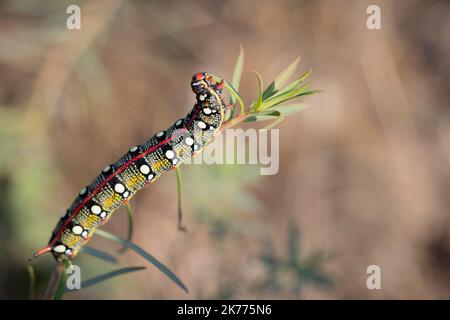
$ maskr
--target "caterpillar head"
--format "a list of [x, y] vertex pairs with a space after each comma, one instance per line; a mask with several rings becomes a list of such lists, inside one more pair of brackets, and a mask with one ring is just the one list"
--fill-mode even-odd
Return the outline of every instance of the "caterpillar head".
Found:
[[211, 89], [211, 88], [215, 90], [218, 94], [222, 94], [223, 84], [223, 79], [219, 82], [214, 81], [214, 77], [211, 75], [205, 72], [200, 72], [195, 74], [192, 78], [191, 85], [192, 90], [196, 94], [202, 94]]

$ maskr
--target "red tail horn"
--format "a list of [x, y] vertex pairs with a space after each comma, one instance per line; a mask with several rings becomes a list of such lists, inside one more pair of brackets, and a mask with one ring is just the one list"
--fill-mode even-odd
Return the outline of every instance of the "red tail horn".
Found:
[[47, 253], [47, 252], [51, 251], [51, 247], [47, 246], [48, 247], [45, 247], [41, 249], [36, 252], [30, 257], [29, 256], [28, 260], [31, 261], [35, 259], [43, 254]]

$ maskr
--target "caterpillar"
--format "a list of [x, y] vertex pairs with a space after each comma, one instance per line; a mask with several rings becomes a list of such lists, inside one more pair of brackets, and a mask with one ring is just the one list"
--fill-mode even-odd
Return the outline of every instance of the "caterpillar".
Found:
[[163, 173], [172, 170], [201, 150], [210, 142], [221, 127], [227, 107], [221, 98], [224, 82], [215, 81], [212, 75], [201, 71], [192, 77], [191, 88], [196, 96], [196, 103], [186, 117], [178, 120], [169, 128], [159, 132], [142, 144], [131, 147], [128, 152], [112, 164], [107, 165], [90, 185], [84, 187], [59, 221], [52, 233], [48, 245], [34, 253], [29, 259], [32, 260], [45, 253], [52, 252], [57, 261], [74, 258], [93, 235], [96, 229], [108, 221], [114, 211], [129, 201], [138, 191], [157, 180]]

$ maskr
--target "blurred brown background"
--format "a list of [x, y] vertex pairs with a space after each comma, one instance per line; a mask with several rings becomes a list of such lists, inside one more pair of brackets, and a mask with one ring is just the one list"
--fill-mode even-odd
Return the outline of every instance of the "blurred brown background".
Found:
[[[268, 82], [301, 53], [301, 72], [312, 68], [311, 86], [324, 92], [303, 99], [311, 107], [280, 124], [280, 172], [275, 176], [258, 176], [258, 167], [234, 166], [190, 166], [183, 168], [186, 193], [185, 220], [189, 233], [176, 231], [176, 174], [170, 173], [132, 199], [136, 212], [134, 241], [169, 266], [190, 287], [187, 295], [135, 253], [128, 252], [121, 257], [119, 266], [143, 265], [149, 268], [64, 296], [68, 299], [234, 298], [396, 298], [450, 298], [449, 168], [450, 154], [449, 76], [450, 70], [450, 3], [446, 1], [164, 1], [8, 1], [0, 5], [0, 299], [26, 298], [28, 293], [27, 260], [32, 251], [45, 245], [56, 222], [81, 188], [92, 180], [104, 165], [115, 160], [133, 144], [139, 143], [185, 114], [195, 101], [188, 85], [193, 72], [206, 70], [230, 79], [240, 43], [246, 51], [241, 93], [248, 102], [257, 95], [256, 69]], [[83, 280], [117, 268], [83, 253], [75, 262], [81, 266]], [[44, 286], [55, 264], [49, 254], [35, 261], [39, 290]], [[82, 11], [82, 30], [66, 30], [66, 7], [78, 3]], [[366, 8], [370, 3], [381, 6], [382, 31], [366, 29]], [[382, 267], [382, 290], [368, 290], [366, 268], [373, 263]], [[126, 232], [126, 215], [121, 209], [105, 228], [123, 236]], [[112, 252], [118, 246], [95, 236], [90, 245]]]

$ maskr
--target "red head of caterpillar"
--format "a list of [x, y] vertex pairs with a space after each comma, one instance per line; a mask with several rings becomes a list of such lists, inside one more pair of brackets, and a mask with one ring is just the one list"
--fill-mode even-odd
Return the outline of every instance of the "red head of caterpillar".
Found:
[[223, 85], [223, 81], [222, 79], [219, 83], [215, 81], [213, 76], [205, 72], [199, 72], [201, 73], [197, 73], [192, 77], [191, 86], [191, 87], [193, 91], [197, 96], [200, 94], [204, 94], [208, 92], [211, 88], [218, 94], [220, 95], [222, 93]]

